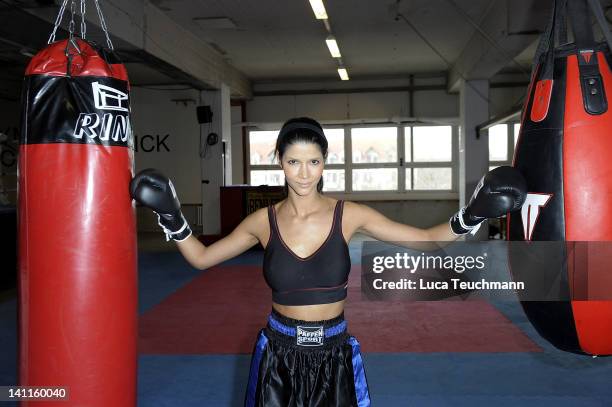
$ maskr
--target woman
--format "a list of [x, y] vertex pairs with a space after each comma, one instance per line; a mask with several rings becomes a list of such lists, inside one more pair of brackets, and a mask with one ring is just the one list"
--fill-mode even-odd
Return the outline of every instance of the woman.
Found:
[[501, 167], [483, 177], [467, 207], [462, 208], [450, 221], [428, 229], [420, 229], [392, 221], [365, 205], [341, 201], [322, 195], [324, 162], [327, 155], [328, 145], [320, 123], [308, 118], [296, 118], [284, 123], [277, 140], [276, 157], [285, 174], [287, 198], [273, 205], [259, 210], [245, 218], [230, 235], [206, 247], [193, 236], [180, 210], [180, 205], [171, 182], [154, 170], [145, 170], [135, 177], [131, 185], [132, 197], [155, 211], [168, 239], [174, 239], [185, 258], [194, 268], [205, 269], [238, 255], [259, 242], [265, 249], [263, 267], [265, 280], [272, 289], [273, 303], [267, 326], [260, 331], [253, 353], [245, 406], [370, 406], [370, 399], [358, 341], [347, 333], [343, 313], [350, 267], [350, 258], [347, 243], [357, 231], [382, 241], [450, 241], [465, 233], [474, 232], [486, 217], [497, 217], [521, 207], [525, 197], [525, 184], [521, 176], [510, 167]]

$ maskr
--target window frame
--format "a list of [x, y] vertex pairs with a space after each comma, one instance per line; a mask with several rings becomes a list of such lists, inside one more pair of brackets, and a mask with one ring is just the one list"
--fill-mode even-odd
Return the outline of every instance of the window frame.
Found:
[[[385, 201], [408, 200], [437, 200], [458, 199], [458, 146], [459, 142], [458, 137], [459, 133], [458, 126], [454, 124], [441, 124], [387, 123], [366, 123], [362, 124], [349, 124], [323, 125], [324, 129], [336, 129], [340, 128], [344, 130], [344, 163], [337, 163], [333, 164], [325, 163], [325, 169], [344, 169], [345, 185], [345, 191], [324, 191], [324, 193], [338, 198], [359, 201]], [[451, 126], [451, 162], [405, 162], [405, 127], [432, 127], [435, 126]], [[351, 128], [377, 128], [379, 127], [395, 127], [397, 140], [397, 158], [396, 162], [378, 163], [353, 163]], [[451, 190], [406, 190], [405, 185], [406, 169], [423, 168], [451, 168]], [[352, 183], [353, 169], [368, 169], [370, 168], [396, 168], [398, 172], [397, 180], [398, 184], [397, 190], [354, 191]], [[280, 168], [278, 164], [250, 165], [250, 133], [260, 129], [247, 129], [246, 145], [247, 155], [247, 184], [251, 184], [251, 170], [276, 170]], [[415, 144], [411, 142], [411, 155]], [[411, 185], [413, 185], [414, 178], [411, 178]]]

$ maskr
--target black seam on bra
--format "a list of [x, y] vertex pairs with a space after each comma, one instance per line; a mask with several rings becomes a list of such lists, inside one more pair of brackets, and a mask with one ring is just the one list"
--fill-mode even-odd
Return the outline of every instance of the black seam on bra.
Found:
[[348, 284], [348, 280], [343, 283], [339, 285], [331, 287], [324, 287], [304, 288], [291, 290], [283, 291], [276, 291], [276, 293], [281, 294], [286, 294], [294, 292], [313, 291], [327, 291], [336, 290], [340, 288], [344, 289], [347, 288]]
[[338, 204], [342, 201], [337, 201], [334, 210], [331, 229], [327, 237], [323, 243], [313, 253], [308, 256], [303, 258], [294, 253], [284, 241], [279, 231], [275, 209], [273, 205], [271, 209], [273, 214], [273, 225], [277, 233], [278, 239], [289, 254], [290, 254], [295, 258], [300, 261], [308, 261], [323, 249], [332, 238], [334, 234], [336, 226], [338, 215], [340, 205]]

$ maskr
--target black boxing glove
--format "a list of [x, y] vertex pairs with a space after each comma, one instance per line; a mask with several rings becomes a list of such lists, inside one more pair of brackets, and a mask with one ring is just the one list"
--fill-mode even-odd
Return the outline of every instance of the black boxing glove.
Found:
[[527, 184], [521, 173], [513, 167], [501, 166], [490, 171], [481, 178], [467, 206], [460, 209], [449, 221], [452, 232], [456, 235], [462, 235], [468, 233], [475, 234], [484, 220], [488, 218], [497, 218], [507, 213], [520, 209], [525, 201], [527, 194]]
[[130, 183], [130, 193], [133, 199], [145, 206], [153, 210], [158, 216], [158, 223], [162, 228], [166, 236], [166, 241], [172, 239], [176, 241], [182, 241], [188, 238], [192, 232], [187, 222], [180, 209], [181, 206], [172, 183], [168, 178], [158, 171], [154, 169], [145, 169], [137, 174]]

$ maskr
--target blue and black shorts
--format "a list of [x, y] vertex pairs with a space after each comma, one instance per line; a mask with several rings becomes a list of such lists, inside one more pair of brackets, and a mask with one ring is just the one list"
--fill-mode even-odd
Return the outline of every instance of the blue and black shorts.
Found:
[[245, 407], [286, 407], [290, 406], [363, 407], [370, 406], [370, 399], [358, 340], [347, 333], [347, 325], [342, 314], [333, 319], [320, 321], [305, 321], [290, 319], [273, 310], [269, 317], [267, 326], [260, 331], [252, 356], [249, 379], [245, 401]]

